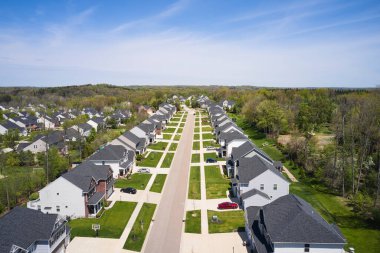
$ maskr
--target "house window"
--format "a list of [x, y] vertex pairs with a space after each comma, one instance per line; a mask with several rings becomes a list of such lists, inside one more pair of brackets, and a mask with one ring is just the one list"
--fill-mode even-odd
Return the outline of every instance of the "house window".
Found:
[[260, 184], [260, 190], [264, 190], [264, 184]]
[[40, 210], [41, 212], [41, 206], [39, 205], [37, 207], [39, 212]]
[[277, 186], [278, 188], [277, 184], [274, 184], [273, 186], [273, 190], [277, 190]]
[[105, 165], [105, 161], [102, 161], [102, 165]]
[[59, 193], [55, 193], [58, 195], [59, 195]]
[[305, 244], [304, 248], [304, 252], [310, 252], [310, 244]]
[[56, 206], [56, 211], [59, 212], [60, 212], [60, 206]]

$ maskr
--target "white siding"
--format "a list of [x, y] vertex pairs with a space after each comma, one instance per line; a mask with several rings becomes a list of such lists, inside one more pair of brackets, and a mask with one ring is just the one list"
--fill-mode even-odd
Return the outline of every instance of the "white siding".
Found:
[[0, 127], [0, 134], [3, 135], [7, 133], [8, 129], [4, 128], [1, 124]]
[[271, 201], [271, 200], [264, 197], [258, 194], [257, 194], [245, 199], [244, 198], [243, 204], [244, 208], [246, 208], [252, 206], [263, 206], [270, 203]]
[[44, 152], [46, 151], [46, 143], [40, 139], [32, 143], [28, 146], [23, 149], [25, 151], [30, 151], [35, 154], [35, 153]]
[[227, 149], [227, 153], [226, 156], [229, 157], [231, 156], [232, 148], [238, 147], [245, 143], [246, 142], [248, 141], [246, 140], [235, 140], [231, 141], [228, 145]]
[[[84, 198], [82, 195], [82, 190], [64, 178], [60, 177], [49, 184], [38, 192], [40, 196], [39, 201], [32, 201], [28, 202], [28, 208], [38, 210], [38, 205], [42, 206], [41, 207], [41, 211], [45, 213], [54, 213], [59, 214], [64, 216], [81, 217], [85, 217], [85, 203]], [[60, 210], [58, 213], [55, 207], [60, 206]], [[45, 207], [51, 207], [51, 210], [45, 210]]]

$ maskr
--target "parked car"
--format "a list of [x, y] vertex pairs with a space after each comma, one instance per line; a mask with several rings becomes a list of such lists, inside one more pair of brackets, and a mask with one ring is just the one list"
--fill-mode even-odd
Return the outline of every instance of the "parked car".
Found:
[[218, 205], [218, 209], [236, 209], [238, 208], [238, 204], [233, 202], [224, 202], [219, 204]]
[[128, 188], [122, 188], [120, 191], [124, 193], [132, 194], [136, 194], [137, 192], [137, 190], [136, 189], [131, 187], [126, 187]]
[[216, 148], [212, 146], [207, 146], [206, 149], [209, 150], [215, 150]]
[[212, 158], [207, 158], [206, 161], [206, 163], [215, 163], [218, 161]]
[[150, 169], [146, 168], [141, 168], [137, 171], [140, 173], [150, 173]]

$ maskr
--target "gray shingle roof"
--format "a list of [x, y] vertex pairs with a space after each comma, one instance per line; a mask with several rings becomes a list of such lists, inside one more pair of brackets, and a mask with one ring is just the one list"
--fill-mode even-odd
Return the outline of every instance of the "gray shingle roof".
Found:
[[72, 170], [62, 175], [62, 177], [66, 179], [75, 185], [83, 190], [84, 192], [88, 192], [90, 190], [90, 186], [91, 182], [93, 179], [97, 182], [100, 180], [105, 180], [107, 179], [110, 168], [110, 166], [106, 165], [96, 165], [93, 163], [89, 161], [85, 161], [76, 167]]
[[231, 141], [233, 140], [240, 139], [248, 139], [245, 135], [240, 132], [236, 130], [232, 130], [227, 132], [222, 132], [219, 136], [219, 137], [221, 140], [225, 140], [227, 144]]
[[[328, 223], [304, 200], [292, 194], [291, 194], [278, 198], [278, 199], [262, 207], [263, 216], [265, 225], [272, 242], [317, 243], [324, 243], [345, 244], [346, 240], [341, 234], [336, 231], [336, 227]], [[256, 212], [255, 220], [259, 218], [259, 212]]]
[[129, 140], [137, 145], [138, 144], [140, 140], [136, 135], [129, 131], [127, 131], [122, 135], [124, 136]]
[[265, 198], [270, 199], [270, 197], [265, 193], [259, 190], [255, 189], [252, 189], [248, 191], [243, 193], [242, 195], [241, 193], [241, 197], [243, 200], [247, 198], [251, 197], [255, 195], [259, 195]]
[[96, 192], [89, 198], [88, 203], [90, 205], [94, 205], [98, 203], [105, 195], [105, 193], [103, 192]]
[[270, 170], [283, 179], [286, 180], [280, 172], [272, 165], [265, 161], [260, 157], [256, 155], [257, 156], [255, 156], [251, 158], [241, 158], [237, 161], [239, 161], [239, 166], [237, 167], [238, 171], [239, 181], [241, 183], [247, 183], [258, 176], [265, 172], [265, 171]]
[[232, 155], [232, 160], [236, 160], [238, 159], [251, 150], [255, 147], [253, 143], [247, 140], [246, 142], [245, 142], [241, 145], [237, 147], [232, 148], [231, 157]]
[[16, 207], [0, 219], [0, 252], [9, 252], [13, 244], [21, 247], [25, 249], [29, 247], [33, 243], [37, 240], [48, 240], [53, 232], [54, 226], [57, 219], [57, 214], [45, 214], [39, 211], [20, 207]]
[[103, 148], [99, 150], [88, 158], [88, 160], [93, 161], [118, 161], [122, 159], [126, 154], [127, 149], [121, 145], [108, 145]]

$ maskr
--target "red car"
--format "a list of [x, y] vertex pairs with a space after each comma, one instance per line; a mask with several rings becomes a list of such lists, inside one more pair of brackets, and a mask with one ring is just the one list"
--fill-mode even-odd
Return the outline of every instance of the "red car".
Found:
[[219, 204], [218, 205], [218, 209], [236, 209], [238, 208], [238, 204], [233, 202], [224, 202]]

